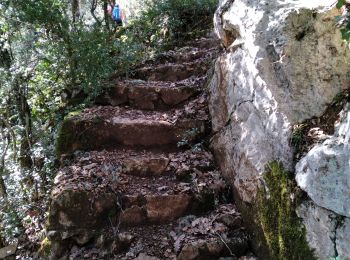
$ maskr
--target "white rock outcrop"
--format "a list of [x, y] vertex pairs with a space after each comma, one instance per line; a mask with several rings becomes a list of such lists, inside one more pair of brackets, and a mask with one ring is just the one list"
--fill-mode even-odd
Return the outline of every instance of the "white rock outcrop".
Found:
[[306, 238], [311, 248], [313, 248], [318, 259], [323, 260], [335, 259], [348, 260], [350, 259], [350, 218], [343, 218], [333, 212], [321, 207], [310, 201], [305, 201], [297, 210], [297, 214], [303, 221], [306, 231]]
[[341, 259], [350, 259], [350, 172], [350, 104], [347, 104], [340, 116], [340, 121], [335, 125], [335, 134], [321, 144], [317, 144], [296, 164], [296, 180], [299, 186], [306, 192], [313, 202], [304, 204], [298, 209], [298, 214], [303, 220], [307, 233], [307, 238], [311, 247], [316, 249], [319, 259], [329, 259], [336, 256]]
[[[301, 204], [297, 211], [298, 216], [303, 219], [304, 224], [307, 231], [306, 236], [308, 242], [311, 248], [316, 249], [316, 254], [319, 259], [326, 260], [333, 258], [336, 254], [335, 250], [336, 250], [335, 244], [336, 215], [330, 211], [329, 211], [318, 206], [311, 202], [306, 202]], [[322, 247], [319, 246], [322, 245]]]
[[316, 204], [332, 211], [338, 214], [346, 217], [350, 217], [350, 144], [349, 140], [350, 134], [350, 106], [348, 106], [343, 113], [342, 119], [337, 126], [334, 136], [322, 143], [315, 146], [300, 160], [296, 166], [296, 179], [298, 184], [309, 196]]
[[218, 159], [222, 165], [227, 176], [234, 176], [233, 181], [241, 198], [250, 203], [255, 196], [259, 177], [264, 171], [266, 164], [271, 160], [281, 160], [286, 168], [293, 170], [293, 150], [290, 145], [292, 126], [312, 117], [321, 115], [335, 96], [347, 87], [350, 80], [350, 52], [342, 40], [334, 21], [338, 11], [330, 7], [333, 2], [328, 0], [320, 1], [241, 1], [226, 0], [221, 2], [214, 19], [216, 32], [229, 51], [216, 61], [215, 73], [210, 85], [211, 96], [210, 105], [214, 131], [218, 132], [213, 141], [213, 145], [221, 155]]
[[350, 218], [346, 218], [341, 220], [338, 228], [336, 231], [336, 238], [335, 242], [337, 250], [338, 255], [340, 259], [349, 260], [350, 258], [350, 231]]
[[[227, 51], [216, 60], [214, 74], [210, 84], [210, 110], [215, 134], [212, 143], [218, 162], [225, 176], [231, 181], [241, 203], [254, 203], [259, 185], [264, 185], [262, 178], [266, 165], [273, 160], [281, 161], [286, 169], [294, 172], [293, 149], [291, 142], [293, 126], [301, 123], [308, 119], [322, 115], [337, 94], [348, 88], [350, 84], [350, 52], [347, 44], [342, 41], [340, 33], [335, 23], [335, 17], [341, 13], [332, 5], [336, 2], [332, 0], [309, 1], [305, 0], [221, 0], [214, 19], [215, 29]], [[323, 197], [330, 196], [315, 202], [316, 206], [325, 201], [333, 204], [327, 208], [346, 217], [350, 203], [346, 204], [345, 198], [349, 196], [349, 175], [328, 179], [332, 184], [309, 188], [319, 192], [324, 187], [336, 187], [337, 191], [324, 192]], [[315, 248], [318, 255], [335, 255], [326, 244], [322, 244], [326, 239], [322, 235], [324, 226], [320, 225], [321, 230], [315, 238]], [[342, 162], [341, 168], [346, 172], [346, 155], [339, 159], [338, 153], [334, 155]], [[344, 193], [342, 199], [334, 204], [335, 197]], [[336, 186], [336, 181], [344, 183]], [[311, 212], [305, 215], [311, 217]], [[341, 241], [348, 241], [344, 237]], [[319, 215], [324, 214], [320, 210]]]

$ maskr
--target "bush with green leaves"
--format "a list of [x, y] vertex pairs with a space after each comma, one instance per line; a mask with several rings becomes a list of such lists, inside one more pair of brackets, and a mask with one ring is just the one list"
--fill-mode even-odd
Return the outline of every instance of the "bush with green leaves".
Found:
[[337, 17], [337, 20], [338, 22], [341, 26], [341, 32], [343, 39], [349, 42], [350, 40], [350, 3], [345, 0], [338, 0], [336, 6], [338, 9], [345, 8], [344, 13], [343, 15]]
[[150, 27], [155, 29], [159, 35], [156, 36], [163, 36], [166, 42], [172, 44], [176, 43], [178, 44], [186, 40], [192, 39], [197, 36], [201, 35], [211, 28], [213, 16], [218, 3], [217, 0], [158, 0], [150, 2], [149, 7], [146, 11], [142, 13], [143, 17], [141, 17], [151, 25]]
[[133, 20], [127, 30], [131, 30], [131, 32], [141, 40], [151, 45], [151, 46], [169, 44], [171, 47], [183, 44], [186, 40], [190, 40], [196, 37], [201, 36], [206, 33], [212, 28], [212, 21], [214, 13], [218, 3], [218, 0], [147, 0], [147, 8], [141, 12], [137, 18]]

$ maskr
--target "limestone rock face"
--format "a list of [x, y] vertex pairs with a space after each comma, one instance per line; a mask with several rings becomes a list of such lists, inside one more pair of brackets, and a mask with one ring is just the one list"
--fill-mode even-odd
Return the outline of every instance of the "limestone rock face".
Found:
[[350, 246], [349, 248], [350, 242], [350, 235], [349, 237], [350, 231], [350, 218], [346, 218], [340, 223], [340, 227], [337, 230], [336, 243], [338, 254], [339, 256], [343, 256], [343, 259], [349, 259], [350, 255]]
[[349, 141], [350, 135], [350, 110], [348, 106], [344, 112], [343, 120], [338, 124], [336, 134], [321, 144], [319, 144], [312, 148], [306, 156], [302, 158], [296, 166], [296, 179], [300, 187], [307, 192], [311, 199], [320, 206], [326, 208], [343, 216], [350, 217], [350, 145]]
[[349, 249], [350, 239], [349, 235], [350, 233], [350, 218], [341, 218], [333, 212], [323, 208], [310, 201], [305, 201], [297, 210], [298, 216], [302, 219], [307, 232], [306, 235], [307, 240], [311, 248], [315, 249], [315, 253], [318, 259], [325, 260], [336, 257], [340, 259], [349, 259], [350, 253]]
[[210, 108], [213, 121], [213, 129], [218, 132], [213, 141], [213, 146], [217, 152], [219, 163], [224, 166], [223, 170], [229, 177], [234, 176], [234, 184], [242, 200], [246, 202], [251, 202], [257, 191], [258, 176], [263, 172], [267, 163], [272, 160], [277, 159], [282, 160], [287, 167], [291, 167], [292, 155], [292, 151], [288, 140], [291, 133], [290, 124], [285, 116], [277, 108], [278, 104], [273, 98], [271, 93], [258, 74], [257, 69], [252, 74], [248, 69], [249, 65], [244, 62], [253, 64], [253, 61], [246, 55], [242, 49], [237, 49], [234, 53], [230, 53], [217, 59], [215, 74], [210, 86], [212, 95], [210, 101]]
[[[244, 201], [249, 202], [255, 197], [258, 176], [264, 171], [266, 163], [275, 159], [283, 162], [286, 168], [293, 169], [292, 160], [292, 151], [289, 140], [291, 136], [291, 126], [312, 117], [321, 115], [337, 93], [345, 89], [350, 81], [350, 53], [347, 47], [342, 41], [333, 19], [338, 11], [325, 9], [332, 1], [319, 1], [313, 4], [306, 1], [288, 1], [282, 4], [277, 1], [221, 1], [215, 20], [217, 34], [229, 51], [220, 57], [216, 62], [215, 73], [210, 85], [211, 96], [210, 105], [214, 131], [218, 133], [214, 139], [213, 146], [225, 156], [218, 156], [228, 176], [234, 176], [234, 182], [239, 194]], [[319, 6], [324, 6], [316, 11], [310, 10]]]
[[[335, 256], [335, 244], [334, 246], [336, 223], [336, 215], [329, 211], [318, 206], [311, 202], [305, 202], [297, 209], [297, 213], [299, 217], [303, 219], [303, 222], [307, 231], [307, 239], [310, 247], [315, 248], [317, 253], [317, 257], [321, 259], [329, 259]], [[322, 245], [322, 247], [319, 246]]]
[[[221, 0], [214, 18], [215, 30], [226, 50], [216, 61], [213, 77], [209, 85], [210, 93], [210, 111], [215, 134], [212, 140], [212, 146], [221, 169], [228, 180], [232, 183], [240, 205], [254, 205], [259, 186], [264, 184], [262, 177], [268, 163], [275, 160], [282, 162], [283, 167], [294, 173], [295, 165], [293, 158], [294, 149], [291, 144], [293, 126], [312, 118], [321, 116], [339, 93], [348, 88], [350, 81], [350, 52], [348, 46], [342, 41], [340, 33], [335, 24], [335, 17], [341, 12], [333, 7], [334, 1], [329, 0], [313, 1], [295, 1]], [[342, 143], [346, 138], [338, 133], [326, 148], [334, 154], [325, 154], [326, 144], [323, 150], [323, 157], [329, 156], [333, 157], [327, 162], [318, 157], [317, 168], [311, 167], [316, 158], [309, 156], [301, 161], [296, 168], [304, 170], [304, 165], [308, 165], [307, 176], [299, 174], [299, 180], [308, 180], [305, 187], [299, 182], [317, 206], [325, 207], [334, 215], [348, 216], [349, 212], [349, 176], [349, 152], [341, 151], [346, 146]], [[311, 248], [316, 248], [316, 255], [335, 256], [335, 251], [323, 241], [327, 241], [327, 225], [319, 225], [320, 231], [318, 236], [307, 233]], [[308, 209], [304, 215], [305, 223], [309, 223], [313, 216]], [[320, 219], [328, 219], [326, 213], [319, 210]], [[316, 146], [313, 154], [322, 155], [318, 151]], [[309, 237], [316, 239], [311, 244]], [[326, 187], [334, 189], [325, 191]]]
[[349, 259], [350, 229], [350, 207], [349, 203], [350, 199], [350, 147], [349, 143], [350, 131], [350, 108], [348, 103], [345, 108], [341, 113], [341, 117], [339, 122], [336, 126], [335, 134], [322, 143], [314, 146], [296, 165], [296, 179], [298, 184], [309, 196], [313, 201], [313, 203], [304, 204], [298, 209], [298, 214], [302, 219], [307, 231], [307, 238], [311, 247], [315, 248], [317, 254], [320, 259], [327, 259], [336, 256], [342, 259]]

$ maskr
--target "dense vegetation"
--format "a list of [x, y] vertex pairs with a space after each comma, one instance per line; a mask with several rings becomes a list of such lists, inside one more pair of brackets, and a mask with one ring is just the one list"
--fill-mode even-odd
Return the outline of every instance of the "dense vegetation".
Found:
[[57, 170], [58, 161], [54, 153], [54, 142], [57, 129], [65, 115], [74, 110], [80, 109], [92, 103], [95, 97], [111, 85], [111, 78], [129, 76], [133, 67], [173, 45], [178, 45], [206, 32], [211, 22], [213, 13], [217, 4], [216, 0], [158, 0], [143, 1], [143, 5], [147, 7], [137, 17], [129, 18], [127, 27], [119, 28], [115, 27], [107, 11], [108, 0], [90, 0], [85, 17], [84, 10], [79, 10], [78, 0], [73, 1], [61, 0], [37, 0], [17, 1], [3, 0], [0, 5], [0, 228], [0, 247], [18, 237], [38, 244], [42, 238], [51, 184]]

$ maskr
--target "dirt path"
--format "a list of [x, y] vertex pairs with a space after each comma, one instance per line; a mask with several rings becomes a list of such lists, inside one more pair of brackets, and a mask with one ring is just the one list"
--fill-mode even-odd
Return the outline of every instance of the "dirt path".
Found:
[[210, 132], [210, 124], [205, 87], [207, 71], [219, 51], [217, 41], [213, 39], [201, 39], [187, 47], [161, 55], [156, 59], [135, 72], [134, 79], [116, 83], [115, 87], [108, 93], [98, 99], [98, 105], [85, 110], [81, 114], [65, 119], [59, 138], [58, 151], [61, 155], [61, 169], [56, 179], [50, 211], [48, 237], [52, 241], [50, 245], [55, 258], [65, 256], [74, 259], [217, 259], [236, 259], [249, 254], [248, 237], [242, 226], [242, 220], [231, 200], [231, 195], [215, 165], [212, 154], [205, 148]]

